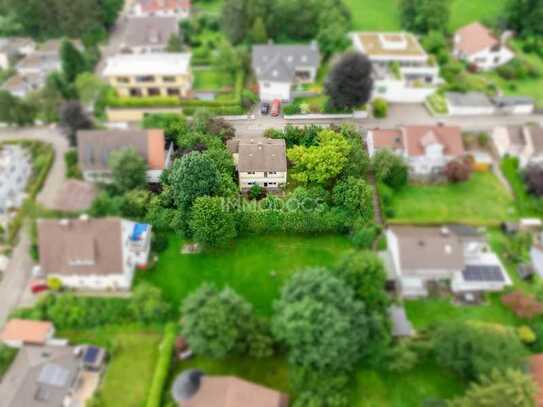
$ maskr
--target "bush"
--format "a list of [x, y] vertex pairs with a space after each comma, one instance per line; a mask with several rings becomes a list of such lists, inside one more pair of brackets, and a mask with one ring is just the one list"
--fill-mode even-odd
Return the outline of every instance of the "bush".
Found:
[[375, 98], [372, 102], [373, 115], [377, 118], [383, 118], [387, 117], [388, 113], [389, 106], [387, 101], [385, 99], [379, 98]]
[[160, 407], [162, 404], [162, 396], [164, 393], [164, 387], [169, 376], [173, 355], [173, 351], [176, 338], [176, 328], [175, 324], [171, 323], [165, 327], [164, 336], [159, 347], [159, 358], [157, 362], [146, 405], [148, 407]]
[[356, 231], [353, 233], [351, 238], [352, 242], [357, 248], [364, 249], [372, 249], [375, 240], [377, 235], [375, 229], [370, 227], [367, 227]]
[[535, 342], [537, 338], [536, 335], [533, 330], [529, 327], [524, 325], [517, 328], [517, 334], [520, 340], [525, 344], [529, 345]]
[[168, 246], [168, 238], [166, 234], [158, 232], [154, 232], [152, 238], [151, 244], [151, 248], [153, 252], [160, 253], [166, 250]]
[[470, 177], [472, 172], [472, 167], [467, 160], [463, 159], [456, 159], [451, 161], [445, 166], [444, 170], [444, 174], [447, 178], [449, 182], [454, 183], [463, 182], [467, 181]]
[[259, 200], [265, 197], [266, 195], [266, 191], [262, 186], [254, 184], [250, 189], [248, 195], [249, 195], [249, 199], [255, 200]]
[[286, 115], [294, 115], [299, 114], [301, 113], [301, 109], [300, 105], [294, 102], [288, 104], [283, 107], [283, 113]]
[[65, 153], [64, 158], [66, 169], [66, 178], [82, 179], [82, 175], [81, 171], [78, 166], [78, 154], [76, 150], [71, 150]]
[[529, 193], [538, 197], [543, 196], [543, 166], [536, 164], [529, 164], [525, 169], [523, 174], [523, 178]]

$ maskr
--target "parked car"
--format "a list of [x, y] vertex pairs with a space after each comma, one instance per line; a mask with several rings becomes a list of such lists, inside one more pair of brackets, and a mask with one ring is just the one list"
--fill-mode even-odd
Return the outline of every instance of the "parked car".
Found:
[[263, 102], [261, 105], [261, 114], [266, 115], [269, 113], [270, 109], [270, 104], [266, 102]]
[[281, 109], [281, 102], [279, 99], [275, 99], [272, 103], [271, 108], [271, 116], [275, 117], [279, 116]]
[[43, 282], [38, 282], [40, 283], [35, 283], [31, 285], [31, 290], [33, 294], [38, 294], [45, 291], [49, 290], [49, 288], [48, 284]]

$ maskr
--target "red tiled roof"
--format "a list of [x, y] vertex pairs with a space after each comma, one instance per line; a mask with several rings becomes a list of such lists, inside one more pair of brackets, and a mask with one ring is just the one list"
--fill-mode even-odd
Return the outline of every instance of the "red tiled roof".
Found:
[[381, 149], [404, 149], [405, 147], [403, 142], [401, 130], [376, 129], [372, 131], [374, 147], [378, 150]]
[[191, 9], [191, 0], [141, 0], [140, 4], [143, 11], [148, 13], [152, 13], [160, 11], [174, 11], [180, 9]]
[[435, 142], [444, 145], [444, 154], [448, 156], [461, 156], [465, 154], [464, 146], [460, 129], [459, 127], [441, 126], [408, 126], [403, 128], [404, 133], [407, 146], [407, 154], [410, 156], [420, 156], [425, 154], [424, 147], [430, 143]]
[[473, 23], [459, 29], [456, 34], [460, 40], [454, 46], [464, 54], [471, 55], [499, 44], [498, 39], [492, 34], [490, 30], [478, 22]]

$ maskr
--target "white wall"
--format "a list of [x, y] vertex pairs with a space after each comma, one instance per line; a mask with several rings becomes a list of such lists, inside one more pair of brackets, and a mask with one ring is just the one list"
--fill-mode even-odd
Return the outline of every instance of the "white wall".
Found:
[[392, 103], [423, 103], [426, 99], [429, 96], [435, 92], [435, 87], [418, 87], [420, 88], [406, 86], [405, 82], [401, 80], [379, 80], [375, 82], [372, 98], [378, 97], [383, 98]]
[[[265, 188], [271, 189], [278, 188], [285, 184], [287, 180], [287, 172], [277, 172], [276, 174], [272, 174], [261, 172], [257, 172], [254, 174], [250, 174], [243, 172], [239, 172], [239, 184], [241, 190], [245, 190], [249, 189], [254, 185], [258, 185]], [[264, 184], [268, 184], [265, 186]]]
[[494, 69], [507, 63], [514, 58], [514, 53], [506, 47], [501, 47], [498, 51], [494, 51], [490, 48], [485, 49], [477, 53], [470, 55], [464, 55], [456, 49], [454, 53], [457, 58], [465, 60], [469, 63], [475, 65], [479, 69], [485, 71]]
[[271, 102], [276, 99], [286, 102], [290, 101], [291, 97], [291, 84], [287, 82], [279, 82], [263, 81], [259, 81], [259, 91], [260, 99], [263, 101]]
[[460, 116], [483, 115], [491, 115], [495, 113], [495, 107], [492, 106], [488, 107], [464, 107], [454, 106], [450, 104], [448, 100], [446, 101], [449, 115], [453, 116], [457, 115]]

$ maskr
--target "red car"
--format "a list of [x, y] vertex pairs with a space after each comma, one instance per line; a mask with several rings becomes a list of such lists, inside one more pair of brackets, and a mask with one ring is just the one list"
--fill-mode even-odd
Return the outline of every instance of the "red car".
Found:
[[271, 116], [275, 117], [279, 116], [281, 109], [281, 101], [278, 99], [274, 99], [276, 100], [273, 100], [271, 108]]
[[31, 290], [33, 294], [36, 294], [47, 291], [49, 288], [48, 284], [46, 283], [36, 283], [31, 286]]

